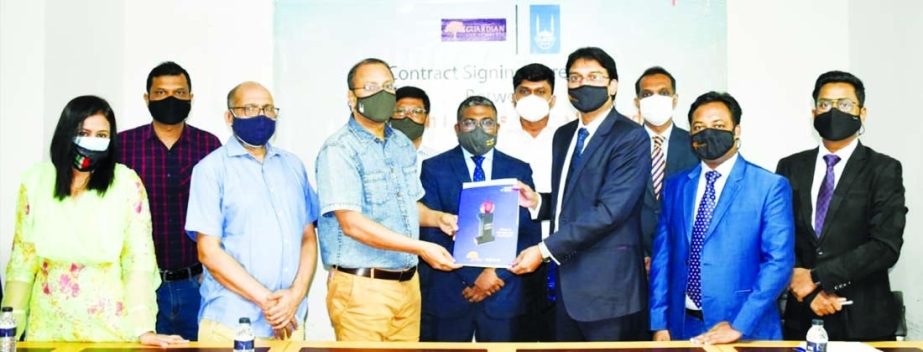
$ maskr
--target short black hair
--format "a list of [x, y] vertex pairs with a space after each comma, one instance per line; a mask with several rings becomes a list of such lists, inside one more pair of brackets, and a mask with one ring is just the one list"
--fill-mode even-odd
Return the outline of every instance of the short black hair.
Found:
[[662, 67], [658, 66], [654, 66], [649, 68], [645, 70], [635, 83], [636, 96], [640, 96], [640, 83], [643, 78], [649, 76], [660, 74], [667, 76], [670, 80], [672, 89], [675, 94], [676, 92], [676, 82], [674, 77], [667, 70]]
[[824, 85], [831, 83], [846, 83], [853, 86], [858, 99], [860, 107], [864, 106], [865, 96], [865, 90], [863, 82], [856, 76], [850, 73], [842, 71], [830, 71], [820, 75], [816, 81], [812, 95], [815, 102], [817, 101], [820, 91]]
[[171, 76], [182, 75], [186, 78], [189, 90], [192, 91], [192, 86], [191, 79], [187, 71], [179, 65], [172, 61], [167, 61], [161, 63], [153, 69], [150, 72], [147, 78], [146, 85], [146, 92], [150, 93], [154, 78], [162, 76]]
[[461, 102], [458, 108], [457, 113], [457, 121], [461, 121], [464, 110], [471, 107], [478, 106], [486, 106], [492, 109], [496, 117], [497, 114], [497, 110], [493, 102], [489, 99], [483, 96], [473, 95], [475, 96], [470, 96]]
[[86, 95], [74, 98], [64, 107], [56, 127], [50, 146], [50, 156], [56, 170], [54, 197], [59, 200], [71, 196], [71, 187], [76, 149], [73, 142], [85, 119], [96, 114], [104, 114], [110, 125], [110, 139], [107, 156], [100, 161], [97, 167], [90, 175], [87, 188], [104, 194], [113, 182], [115, 165], [118, 159], [119, 153], [118, 139], [116, 133], [117, 129], [115, 115], [108, 102], [97, 96]]
[[555, 84], [555, 73], [548, 67], [539, 63], [532, 63], [519, 68], [515, 73], [513, 77], [513, 88], [516, 89], [523, 81], [538, 82], [547, 81], [553, 91]]
[[724, 104], [730, 112], [732, 116], [732, 120], [735, 126], [740, 124], [742, 114], [742, 110], [739, 104], [733, 96], [725, 92], [711, 91], [699, 96], [692, 104], [688, 113], [688, 120], [691, 126], [692, 125], [693, 115], [697, 108], [702, 105], [714, 102], [719, 102]]
[[403, 86], [396, 90], [396, 100], [399, 100], [403, 98], [414, 98], [422, 100], [425, 109], [428, 114], [430, 111], [430, 101], [428, 96], [425, 91], [417, 87], [411, 86]]
[[379, 64], [383, 65], [388, 68], [389, 72], [393, 78], [393, 73], [389, 64], [382, 60], [377, 58], [367, 58], [360, 61], [352, 66], [348, 73], [347, 80], [348, 88], [351, 90], [356, 89], [353, 84], [353, 80], [358, 69], [362, 66], [372, 64]]
[[580, 59], [597, 61], [606, 71], [610, 79], [618, 80], [618, 76], [616, 64], [613, 58], [600, 48], [596, 47], [585, 47], [576, 50], [569, 55], [566, 64], [566, 70], [569, 75], [570, 69], [575, 62]]

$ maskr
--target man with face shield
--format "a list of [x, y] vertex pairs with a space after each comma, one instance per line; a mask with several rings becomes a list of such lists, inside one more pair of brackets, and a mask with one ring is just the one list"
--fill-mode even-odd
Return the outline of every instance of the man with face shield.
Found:
[[846, 72], [832, 71], [819, 75], [814, 88], [813, 126], [822, 139], [818, 147], [788, 156], [779, 162], [777, 172], [789, 179], [794, 188], [796, 229], [795, 242], [796, 263], [785, 313], [785, 339], [802, 339], [814, 319], [822, 319], [831, 340], [881, 341], [894, 339], [900, 308], [891, 292], [888, 271], [898, 260], [902, 245], [907, 209], [905, 202], [901, 163], [864, 145], [860, 140], [867, 113], [864, 84], [858, 77]]
[[[325, 141], [318, 155], [316, 164], [321, 216], [319, 220], [320, 247], [325, 267], [331, 272], [328, 282], [327, 308], [338, 341], [418, 341], [420, 332], [420, 286], [417, 271], [418, 257], [437, 270], [452, 270], [460, 267], [446, 249], [434, 243], [419, 240], [420, 227], [438, 227], [447, 238], [453, 235], [457, 227], [457, 216], [432, 210], [419, 201], [425, 196], [418, 175], [413, 144], [403, 133], [396, 133], [388, 123], [395, 110], [395, 91], [393, 74], [388, 64], [378, 59], [370, 58], [353, 65], [347, 76], [348, 89], [347, 98], [352, 113], [347, 123]], [[375, 292], [367, 296], [356, 292]]]
[[[528, 294], [523, 279], [504, 269], [466, 267], [450, 272], [440, 272], [422, 263], [420, 267], [421, 280], [426, 283], [422, 286], [424, 321], [429, 322], [421, 327], [421, 341], [468, 342], [474, 337], [481, 342], [505, 342], [516, 341], [521, 329], [519, 319], [529, 306], [534, 295]], [[502, 152], [495, 147], [499, 127], [496, 108], [490, 100], [481, 96], [470, 96], [459, 105], [455, 130], [458, 136], [459, 146], [424, 161], [421, 179], [425, 192], [422, 202], [432, 209], [457, 214], [462, 183], [509, 178], [515, 178], [532, 187], [532, 172], [529, 165]], [[540, 229], [538, 223], [531, 220], [527, 210], [520, 208], [518, 251], [540, 242]], [[421, 229], [421, 239], [438, 244], [450, 252], [454, 249], [454, 241], [436, 229]]]
[[644, 197], [644, 206], [642, 210], [642, 224], [645, 255], [645, 266], [649, 271], [652, 241], [659, 217], [663, 184], [666, 179], [676, 173], [695, 166], [699, 160], [692, 151], [688, 132], [676, 126], [673, 122], [673, 116], [678, 98], [675, 77], [663, 68], [656, 66], [646, 69], [635, 83], [636, 98], [634, 102], [643, 120], [643, 126], [650, 137], [652, 166], [650, 179]]
[[243, 82], [228, 92], [225, 120], [234, 132], [225, 144], [198, 163], [193, 170], [186, 228], [187, 234], [197, 242], [198, 255], [205, 269], [201, 290], [202, 306], [199, 312], [199, 341], [229, 343], [234, 340], [239, 319], [245, 317], [250, 319], [256, 338], [304, 340], [303, 328], [307, 309], [306, 297], [315, 270], [317, 253], [314, 223], [318, 215], [317, 199], [301, 160], [293, 154], [277, 147], [269, 142], [275, 131], [280, 109], [276, 107], [269, 91], [257, 82]]
[[709, 92], [698, 97], [690, 108], [691, 148], [702, 161], [700, 165], [669, 178], [664, 188], [660, 221], [654, 237], [653, 254], [650, 272], [650, 324], [656, 341], [689, 340], [707, 344], [728, 343], [740, 340], [781, 340], [781, 326], [776, 301], [788, 283], [794, 262], [791, 189], [787, 180], [743, 159], [739, 154], [742, 111], [736, 100], [727, 93]]
[[186, 236], [184, 229], [192, 168], [203, 158], [221, 145], [217, 137], [210, 133], [196, 128], [186, 123], [192, 102], [191, 79], [185, 69], [173, 62], [164, 62], [153, 69], [148, 76], [144, 99], [153, 118], [151, 123], [118, 133], [122, 150], [119, 156], [121, 162], [138, 172], [148, 191], [153, 229], [153, 237], [162, 284], [157, 290], [158, 304], [157, 331], [166, 334], [178, 334], [189, 340], [195, 340], [198, 332], [197, 314], [200, 302], [199, 283], [203, 269], [197, 257], [195, 241]]

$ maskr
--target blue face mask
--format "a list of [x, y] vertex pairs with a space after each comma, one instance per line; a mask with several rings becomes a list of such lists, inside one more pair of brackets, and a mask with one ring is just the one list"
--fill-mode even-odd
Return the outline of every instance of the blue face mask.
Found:
[[276, 121], [264, 115], [261, 115], [249, 118], [233, 117], [232, 129], [237, 138], [248, 145], [255, 146], [262, 146], [266, 144], [275, 132]]

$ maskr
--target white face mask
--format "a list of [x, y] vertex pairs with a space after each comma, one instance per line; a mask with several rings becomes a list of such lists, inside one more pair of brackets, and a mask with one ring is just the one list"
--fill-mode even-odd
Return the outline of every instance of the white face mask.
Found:
[[640, 112], [645, 121], [655, 126], [661, 126], [671, 119], [673, 112], [673, 97], [664, 96], [657, 94], [644, 98], [640, 100], [639, 105]]
[[515, 109], [519, 116], [530, 122], [535, 122], [540, 120], [549, 115], [550, 105], [545, 99], [533, 94], [532, 94], [520, 99], [516, 103]]
[[110, 142], [110, 138], [95, 137], [83, 136], [79, 136], [74, 138], [74, 143], [79, 146], [88, 150], [93, 151], [106, 151], [108, 148]]

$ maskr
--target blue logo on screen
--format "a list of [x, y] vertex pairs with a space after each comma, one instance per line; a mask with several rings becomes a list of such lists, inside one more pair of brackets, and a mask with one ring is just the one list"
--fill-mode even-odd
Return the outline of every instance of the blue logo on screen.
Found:
[[530, 52], [533, 54], [555, 54], [560, 52], [560, 9], [559, 5], [530, 5], [530, 19], [531, 23], [530, 28]]

